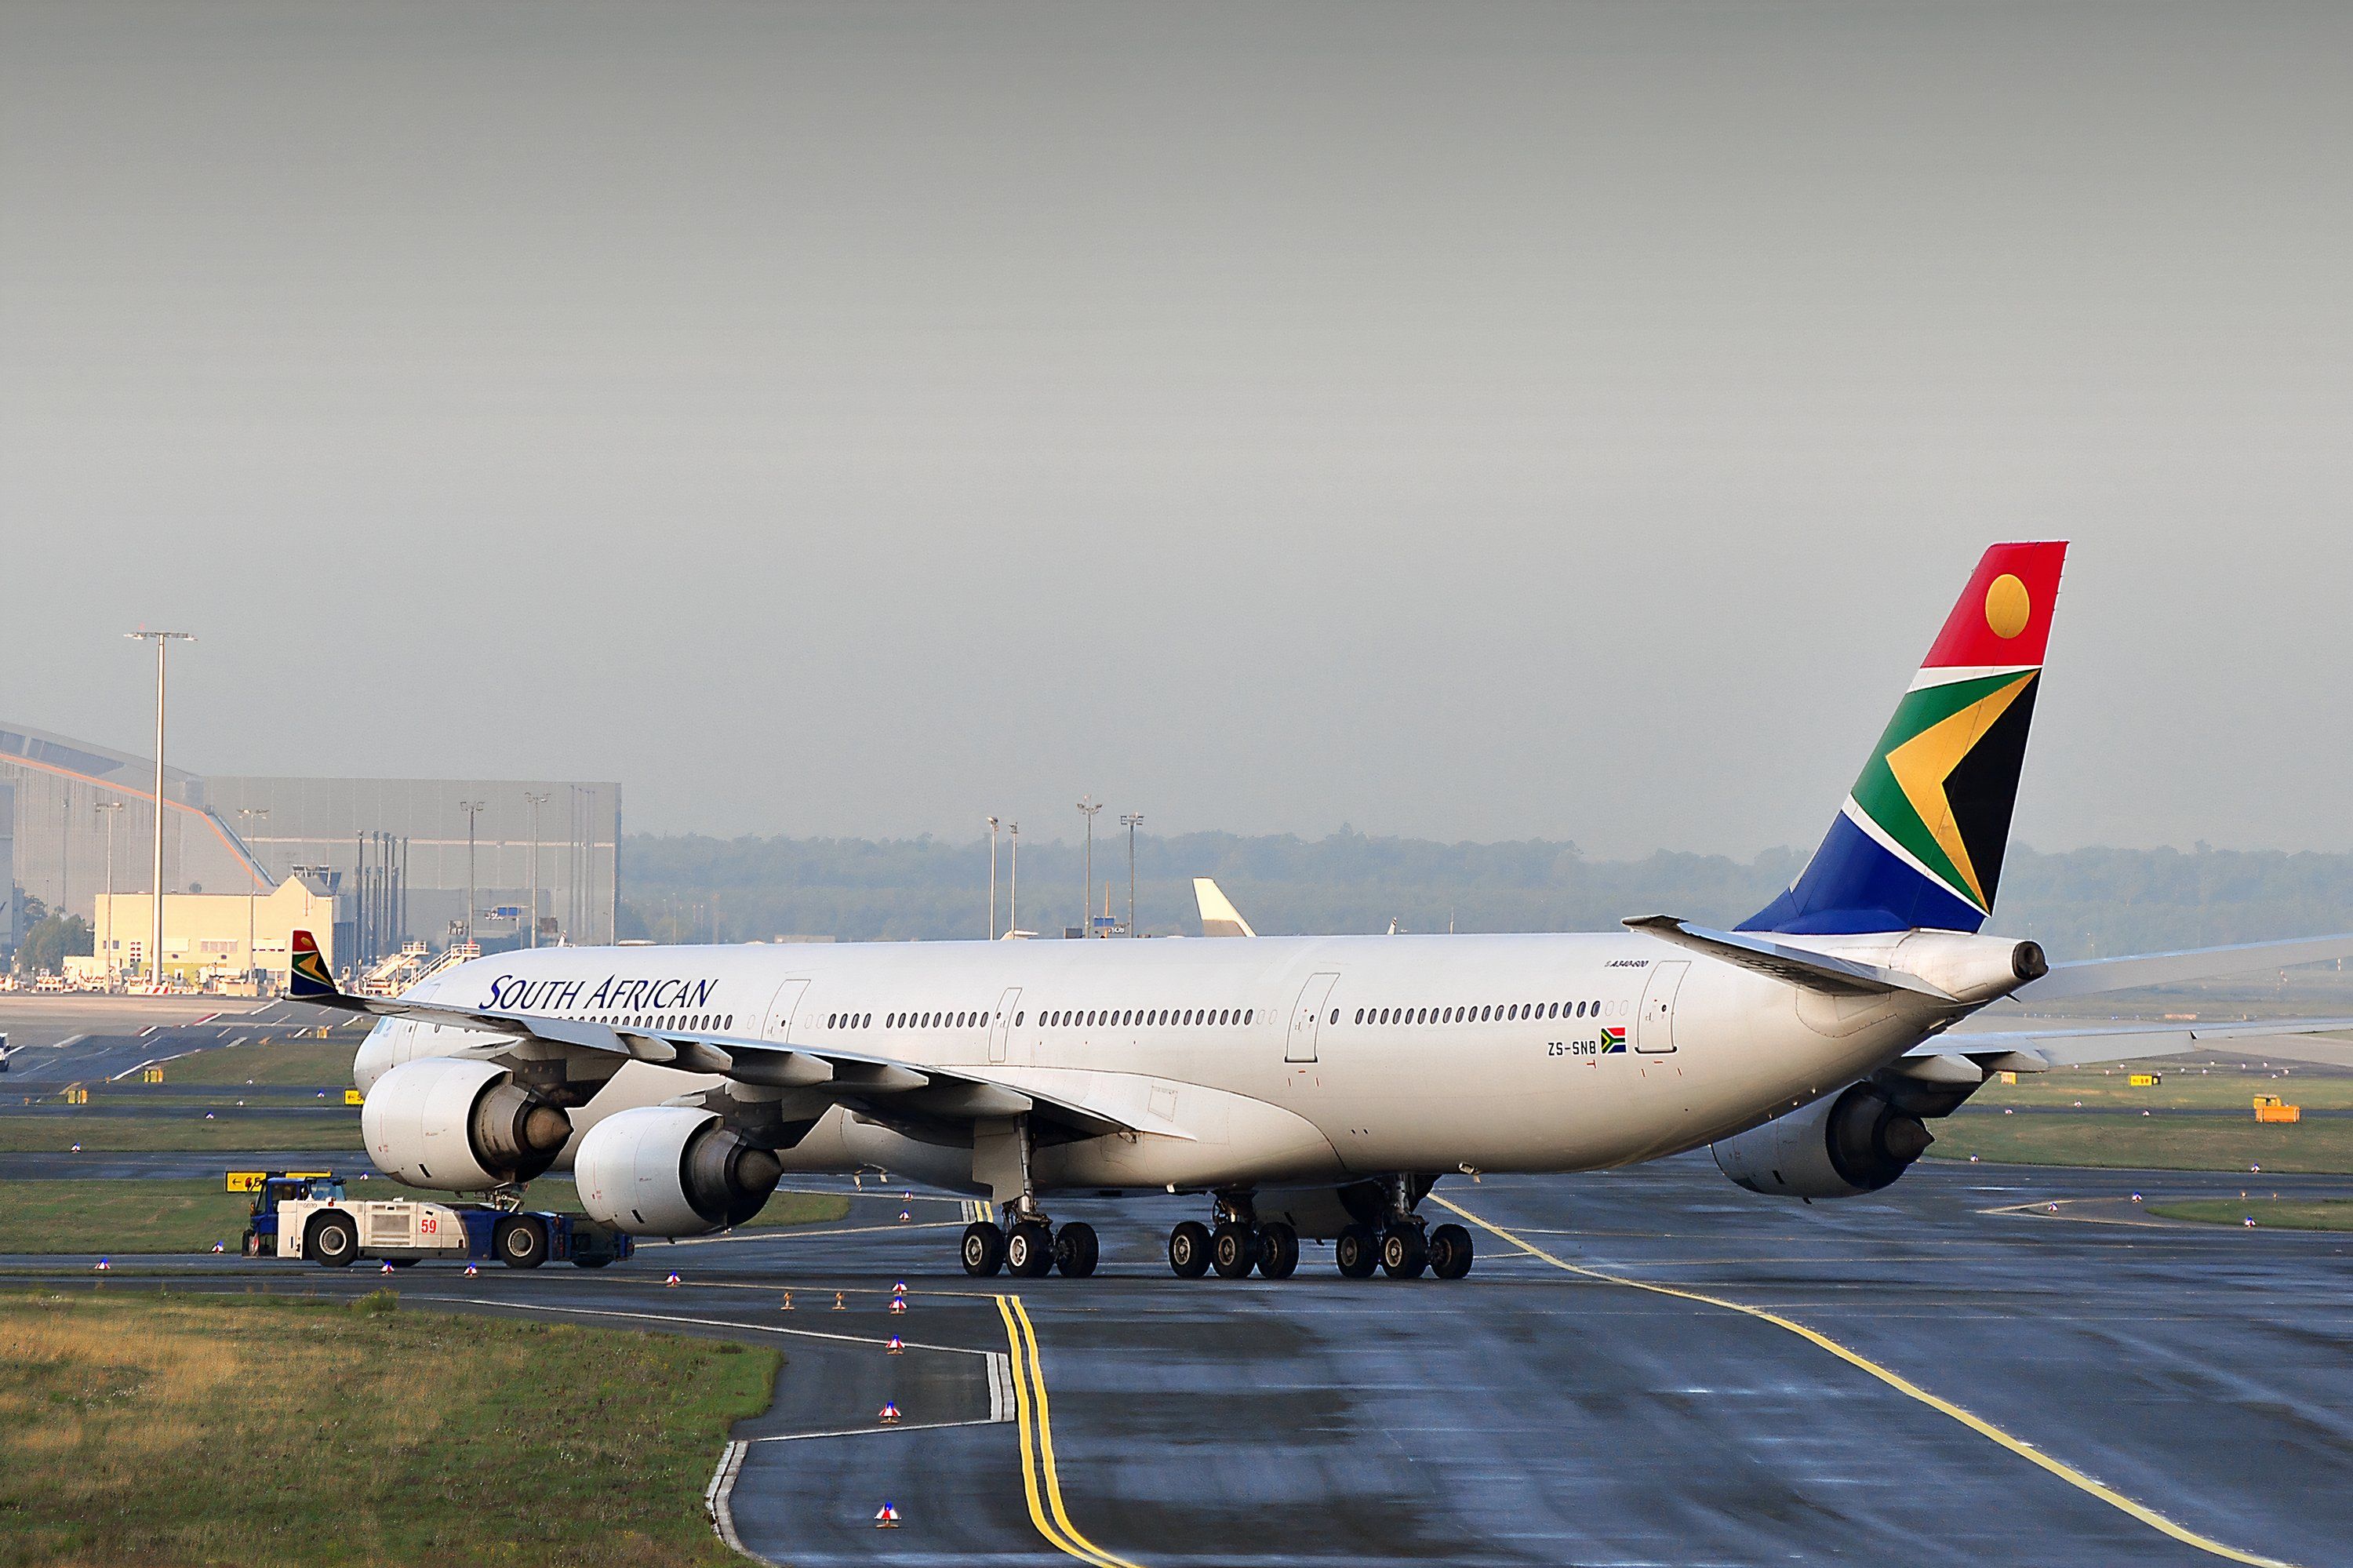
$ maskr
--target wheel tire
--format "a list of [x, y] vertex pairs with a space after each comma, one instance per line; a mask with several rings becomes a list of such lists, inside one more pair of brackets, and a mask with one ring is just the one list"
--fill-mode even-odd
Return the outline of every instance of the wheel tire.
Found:
[[549, 1249], [545, 1230], [539, 1221], [524, 1216], [509, 1215], [497, 1222], [492, 1234], [493, 1249], [497, 1256], [510, 1267], [523, 1269], [537, 1268], [546, 1260]]
[[240, 1249], [243, 1256], [250, 1258], [259, 1256], [259, 1237], [253, 1230], [248, 1229], [242, 1234]]
[[1415, 1225], [1400, 1224], [1390, 1226], [1382, 1235], [1380, 1246], [1380, 1266], [1392, 1278], [1419, 1277], [1426, 1270], [1430, 1260], [1428, 1245], [1421, 1229]]
[[1471, 1271], [1474, 1256], [1473, 1238], [1466, 1227], [1450, 1223], [1436, 1227], [1428, 1239], [1429, 1264], [1432, 1273], [1441, 1279], [1460, 1279]]
[[350, 1266], [358, 1256], [358, 1234], [355, 1224], [345, 1214], [330, 1213], [319, 1216], [312, 1221], [305, 1239], [305, 1253], [322, 1266], [339, 1267]]
[[976, 1222], [965, 1227], [960, 1245], [963, 1267], [967, 1275], [976, 1277], [993, 1277], [999, 1272], [1005, 1261], [1007, 1247], [1005, 1234], [997, 1224], [987, 1222]]
[[1068, 1277], [1088, 1277], [1095, 1271], [1099, 1258], [1099, 1241], [1092, 1227], [1083, 1222], [1071, 1222], [1061, 1226], [1055, 1233], [1053, 1249], [1054, 1261], [1061, 1273]]
[[1207, 1272], [1210, 1263], [1210, 1234], [1207, 1227], [1198, 1222], [1188, 1221], [1178, 1224], [1170, 1231], [1167, 1252], [1171, 1268], [1179, 1277], [1198, 1278]]
[[1006, 1245], [1006, 1264], [1008, 1274], [1024, 1277], [1036, 1277], [1048, 1274], [1053, 1266], [1053, 1235], [1047, 1224], [1032, 1221], [1017, 1223], [1008, 1236]]
[[1211, 1265], [1219, 1277], [1228, 1279], [1247, 1277], [1257, 1262], [1256, 1239], [1251, 1228], [1236, 1223], [1220, 1223], [1212, 1233], [1210, 1244]]
[[1299, 1254], [1299, 1243], [1295, 1229], [1284, 1222], [1273, 1222], [1260, 1227], [1257, 1266], [1263, 1277], [1269, 1279], [1289, 1278], [1296, 1269]]
[[1344, 1227], [1335, 1244], [1335, 1260], [1340, 1273], [1346, 1277], [1359, 1279], [1370, 1277], [1378, 1264], [1378, 1239], [1370, 1227], [1358, 1224]]

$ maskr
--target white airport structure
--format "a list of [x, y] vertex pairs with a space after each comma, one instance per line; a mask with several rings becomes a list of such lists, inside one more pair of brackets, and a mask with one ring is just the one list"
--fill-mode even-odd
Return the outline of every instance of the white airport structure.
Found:
[[[490, 949], [540, 940], [601, 944], [616, 938], [622, 793], [616, 781], [362, 779], [202, 775], [167, 765], [163, 784], [163, 876], [167, 921], [187, 897], [256, 899], [255, 930], [269, 926], [273, 901], [290, 882], [333, 901], [333, 922], [318, 921], [321, 939], [342, 964], [368, 964], [418, 940], [438, 947], [470, 937]], [[90, 920], [95, 932], [109, 895], [152, 895], [156, 791], [151, 758], [19, 724], [0, 722], [0, 951], [22, 939], [25, 899]], [[116, 937], [130, 952], [132, 916], [121, 906]], [[227, 940], [209, 915], [199, 942]], [[256, 949], [282, 969], [282, 948]]]

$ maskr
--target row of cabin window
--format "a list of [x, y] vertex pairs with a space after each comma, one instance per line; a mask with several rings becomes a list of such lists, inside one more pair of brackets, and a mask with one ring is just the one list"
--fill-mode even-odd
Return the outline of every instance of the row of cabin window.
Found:
[[[959, 1028], [982, 1026], [991, 1022], [992, 1013], [987, 1010], [892, 1012], [886, 1015], [882, 1026], [888, 1029], [920, 1028]], [[828, 1027], [866, 1027], [871, 1024], [872, 1014], [834, 1014], [843, 1022], [837, 1024], [829, 1017]], [[1018, 1025], [1023, 1015], [1017, 1012], [1015, 1022]]]
[[1542, 1003], [1494, 1004], [1435, 1008], [1422, 1007], [1357, 1008], [1354, 1021], [1358, 1024], [1535, 1021], [1550, 1019], [1599, 1017], [1605, 1005], [1599, 1001]]
[[826, 1025], [829, 1029], [856, 1028], [871, 1027], [872, 1021], [871, 1013], [836, 1012], [828, 1015]]
[[1210, 1009], [1082, 1010], [1053, 1010], [1041, 1012], [1041, 1027], [1209, 1026], [1243, 1025], [1252, 1022], [1255, 1010], [1234, 1008]]
[[733, 1028], [733, 1014], [695, 1014], [691, 1015], [600, 1015], [595, 1020], [616, 1027], [665, 1029], [691, 1032], [723, 1031]]

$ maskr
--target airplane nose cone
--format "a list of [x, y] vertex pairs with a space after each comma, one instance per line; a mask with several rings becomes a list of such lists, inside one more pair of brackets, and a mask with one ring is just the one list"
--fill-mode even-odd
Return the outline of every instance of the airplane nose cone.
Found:
[[364, 1041], [355, 1054], [353, 1068], [353, 1085], [364, 1095], [371, 1091], [375, 1081], [396, 1064], [391, 1035], [395, 1023], [391, 1019], [380, 1022]]

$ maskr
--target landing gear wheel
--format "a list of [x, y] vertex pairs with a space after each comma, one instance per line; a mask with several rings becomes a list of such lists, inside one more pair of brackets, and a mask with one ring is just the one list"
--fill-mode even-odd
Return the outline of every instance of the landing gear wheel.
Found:
[[1246, 1277], [1257, 1261], [1256, 1239], [1250, 1227], [1227, 1221], [1218, 1225], [1211, 1237], [1210, 1253], [1212, 1266], [1222, 1278]]
[[1398, 1224], [1390, 1226], [1381, 1237], [1380, 1264], [1385, 1272], [1392, 1278], [1419, 1277], [1428, 1268], [1430, 1253], [1420, 1227], [1408, 1224]]
[[1427, 1246], [1429, 1265], [1431, 1272], [1441, 1279], [1460, 1279], [1471, 1271], [1474, 1254], [1472, 1234], [1461, 1224], [1450, 1223], [1436, 1227], [1429, 1235]]
[[1168, 1257], [1171, 1268], [1179, 1277], [1195, 1278], [1202, 1277], [1209, 1267], [1211, 1238], [1208, 1228], [1197, 1221], [1181, 1222], [1171, 1230], [1168, 1242]]
[[1283, 1279], [1291, 1277], [1297, 1266], [1299, 1249], [1298, 1238], [1294, 1228], [1284, 1222], [1272, 1222], [1260, 1227], [1258, 1238], [1258, 1267], [1261, 1275], [1268, 1279]]
[[1005, 1261], [1008, 1244], [1004, 1234], [994, 1223], [977, 1222], [967, 1225], [961, 1239], [961, 1258], [963, 1266], [967, 1275], [978, 1277], [991, 1277], [998, 1273]]
[[509, 1216], [497, 1221], [492, 1235], [494, 1252], [508, 1266], [525, 1269], [537, 1267], [546, 1260], [549, 1251], [546, 1232], [539, 1221], [522, 1216]]
[[1017, 1223], [1008, 1234], [1005, 1245], [1005, 1261], [1008, 1272], [1017, 1277], [1034, 1277], [1047, 1274], [1054, 1264], [1053, 1234], [1046, 1224], [1034, 1221]]
[[1346, 1277], [1359, 1279], [1370, 1277], [1377, 1264], [1378, 1241], [1371, 1227], [1356, 1223], [1344, 1228], [1335, 1241], [1335, 1258], [1340, 1273]]
[[1052, 1251], [1054, 1263], [1066, 1277], [1087, 1277], [1095, 1271], [1099, 1256], [1098, 1238], [1092, 1226], [1083, 1222], [1071, 1222], [1061, 1226], [1055, 1232]]
[[356, 1227], [349, 1216], [330, 1212], [312, 1221], [306, 1240], [305, 1252], [324, 1266], [347, 1266], [357, 1257], [358, 1239]]

